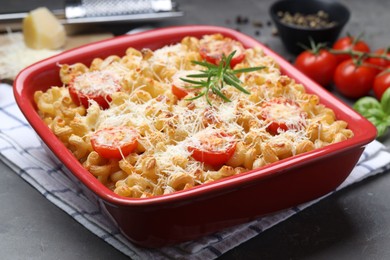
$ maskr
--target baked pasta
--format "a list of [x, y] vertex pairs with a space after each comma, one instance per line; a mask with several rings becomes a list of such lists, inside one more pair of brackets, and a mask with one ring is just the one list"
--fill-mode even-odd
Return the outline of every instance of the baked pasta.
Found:
[[[96, 58], [89, 64], [61, 64], [59, 73], [63, 85], [52, 87], [45, 91], [36, 91], [34, 97], [40, 115], [51, 130], [66, 146], [87, 170], [106, 186], [119, 195], [135, 198], [140, 198], [172, 193], [241, 173], [337, 142], [351, 138], [353, 134], [345, 121], [337, 120], [333, 111], [321, 104], [318, 96], [304, 92], [305, 88], [280, 72], [277, 64], [258, 47], [246, 49], [238, 42], [218, 34], [205, 36], [201, 38], [185, 37], [179, 43], [163, 47], [157, 50], [128, 48], [124, 56], [110, 56], [103, 59]], [[192, 84], [188, 76], [206, 72], [199, 62], [219, 65], [231, 53], [230, 65], [235, 70], [259, 66], [263, 69], [237, 73], [238, 82], [246, 91], [225, 84], [218, 93], [212, 89], [202, 89]], [[206, 98], [199, 97], [202, 90]]]

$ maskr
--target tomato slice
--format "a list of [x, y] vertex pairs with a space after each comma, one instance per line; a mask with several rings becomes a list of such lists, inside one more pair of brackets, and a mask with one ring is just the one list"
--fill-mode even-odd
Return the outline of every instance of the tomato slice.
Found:
[[191, 83], [184, 82], [181, 78], [184, 78], [192, 80], [199, 80], [195, 78], [190, 78], [186, 76], [191, 75], [198, 74], [201, 72], [194, 70], [180, 70], [173, 75], [172, 80], [172, 87], [171, 89], [172, 93], [180, 99], [184, 98], [186, 96], [191, 92], [195, 91], [197, 89], [191, 88]]
[[270, 134], [275, 135], [279, 133], [279, 131], [286, 131], [290, 129], [294, 129], [299, 130], [304, 126], [307, 115], [300, 107], [297, 103], [289, 99], [281, 98], [275, 98], [262, 103], [262, 110], [259, 116], [269, 124], [266, 129]]
[[89, 100], [93, 100], [97, 102], [101, 108], [106, 109], [109, 107], [109, 102], [111, 102], [111, 96], [114, 92], [118, 92], [121, 88], [119, 81], [119, 76], [112, 72], [108, 71], [92, 71], [76, 76], [69, 84], [69, 93], [73, 101], [78, 105], [82, 105], [87, 108], [89, 107]]
[[135, 150], [138, 144], [137, 137], [138, 139], [138, 132], [133, 128], [124, 126], [115, 127], [105, 128], [95, 132], [90, 138], [93, 149], [101, 156], [108, 159], [120, 159], [128, 155]]
[[196, 160], [215, 167], [220, 166], [227, 162], [233, 155], [235, 151], [236, 147], [236, 142], [233, 135], [228, 134], [221, 130], [216, 130], [214, 131], [209, 131], [198, 133], [195, 137], [196, 140], [188, 146], [188, 151], [192, 152], [192, 157]]
[[223, 55], [228, 56], [234, 51], [236, 51], [235, 54], [231, 60], [230, 65], [232, 68], [237, 64], [243, 61], [245, 57], [245, 50], [243, 46], [240, 42], [233, 40], [229, 38], [226, 38], [222, 40], [215, 40], [208, 42], [206, 42], [200, 46], [199, 52], [203, 59], [213, 64], [218, 65], [222, 59]]

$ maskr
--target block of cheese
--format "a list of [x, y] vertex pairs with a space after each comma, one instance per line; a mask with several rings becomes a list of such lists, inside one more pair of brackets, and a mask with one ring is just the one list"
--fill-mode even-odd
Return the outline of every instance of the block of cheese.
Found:
[[26, 44], [29, 48], [36, 49], [58, 49], [65, 45], [66, 39], [66, 34], [64, 26], [63, 26], [50, 10], [45, 7], [40, 7], [33, 10], [23, 19], [23, 30], [24, 40]]

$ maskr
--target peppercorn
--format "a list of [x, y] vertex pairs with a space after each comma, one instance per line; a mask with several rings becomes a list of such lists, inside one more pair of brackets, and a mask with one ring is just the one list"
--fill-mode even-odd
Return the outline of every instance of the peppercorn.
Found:
[[323, 28], [327, 28], [335, 26], [337, 23], [333, 21], [330, 21], [329, 16], [326, 12], [325, 12], [321, 10], [316, 13], [312, 14], [303, 14], [298, 12], [293, 14], [287, 11], [286, 12], [280, 11], [277, 14], [280, 19], [281, 22], [290, 25], [298, 26], [300, 27], [318, 29]]

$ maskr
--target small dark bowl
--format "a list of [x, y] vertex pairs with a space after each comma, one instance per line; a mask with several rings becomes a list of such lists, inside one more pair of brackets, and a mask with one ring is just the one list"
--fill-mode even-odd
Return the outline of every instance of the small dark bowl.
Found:
[[[324, 43], [330, 46], [335, 42], [343, 28], [350, 18], [350, 11], [343, 5], [337, 2], [314, 0], [302, 0], [298, 1], [290, 0], [282, 0], [274, 3], [270, 8], [270, 15], [277, 28], [282, 41], [287, 50], [292, 53], [297, 54], [303, 51], [303, 47], [300, 45], [310, 46], [310, 38], [314, 40], [315, 43]], [[298, 12], [304, 15], [314, 14], [321, 10], [327, 13], [330, 21], [337, 22], [334, 26], [323, 28], [311, 28], [288, 24], [281, 22], [278, 12], [288, 12], [292, 14], [298, 13]]]

